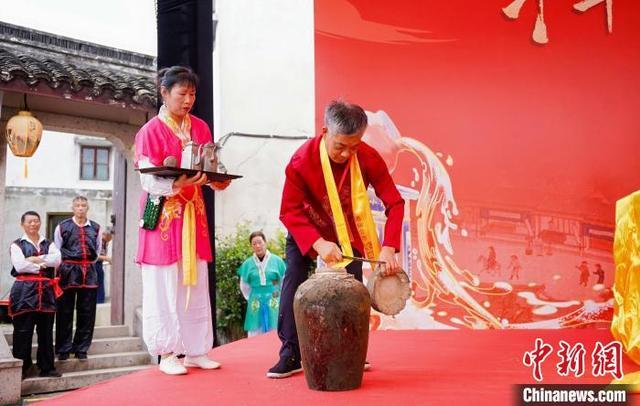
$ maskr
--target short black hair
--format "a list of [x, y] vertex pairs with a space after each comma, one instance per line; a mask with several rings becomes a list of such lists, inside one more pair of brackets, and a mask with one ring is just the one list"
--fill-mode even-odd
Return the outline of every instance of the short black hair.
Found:
[[250, 244], [251, 244], [253, 239], [258, 236], [262, 238], [264, 242], [266, 242], [266, 238], [263, 232], [261, 231], [255, 231], [250, 234], [249, 239]]
[[39, 219], [41, 219], [39, 214], [37, 212], [33, 211], [26, 211], [21, 217], [21, 224], [23, 224], [24, 223], [27, 216], [34, 216], [38, 218]]
[[178, 84], [188, 85], [197, 88], [199, 81], [199, 77], [190, 67], [184, 66], [170, 66], [172, 67], [164, 68], [158, 71], [158, 92], [163, 87], [170, 91], [172, 87]]

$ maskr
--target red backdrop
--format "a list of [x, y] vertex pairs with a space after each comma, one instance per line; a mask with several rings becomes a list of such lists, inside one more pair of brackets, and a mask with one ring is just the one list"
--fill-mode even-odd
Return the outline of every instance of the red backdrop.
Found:
[[[371, 114], [372, 128], [366, 139], [383, 153], [398, 185], [414, 198], [407, 211], [405, 265], [414, 283], [415, 298], [398, 320], [381, 318], [375, 325], [381, 328], [467, 326], [472, 327], [562, 327], [580, 325], [604, 325], [610, 316], [613, 269], [611, 247], [616, 199], [640, 188], [640, 119], [640, 45], [640, 2], [629, 0], [613, 0], [613, 33], [607, 31], [607, 16], [604, 2], [581, 14], [573, 10], [574, 0], [545, 1], [544, 15], [549, 41], [544, 46], [531, 41], [539, 1], [525, 0], [517, 19], [508, 19], [503, 12], [509, 0], [449, 1], [315, 0], [315, 34], [317, 126], [321, 127], [323, 106], [330, 100], [341, 97], [361, 105]], [[438, 222], [442, 227], [447, 210], [451, 211], [449, 237], [438, 243]], [[598, 263], [604, 271], [604, 280], [596, 273]], [[440, 246], [441, 254], [433, 256], [433, 246]], [[420, 222], [420, 210], [431, 213]], [[431, 169], [422, 174], [421, 168], [431, 162]], [[433, 182], [444, 190], [439, 198]]]

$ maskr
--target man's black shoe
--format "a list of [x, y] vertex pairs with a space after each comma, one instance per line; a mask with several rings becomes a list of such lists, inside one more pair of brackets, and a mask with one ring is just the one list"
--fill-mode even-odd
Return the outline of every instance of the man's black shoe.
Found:
[[41, 377], [61, 377], [62, 375], [61, 373], [54, 369], [55, 370], [45, 371], [41, 371], [39, 375]]
[[77, 354], [76, 352], [76, 358], [81, 361], [87, 361], [87, 353], [82, 352], [78, 352]]
[[65, 361], [69, 359], [69, 353], [61, 353], [59, 354], [58, 355], [58, 360], [61, 361]]
[[21, 376], [22, 380], [30, 378], [36, 375], [36, 371], [34, 366], [33, 364], [31, 365], [25, 369], [22, 370], [22, 374]]
[[267, 377], [276, 379], [289, 377], [296, 373], [301, 372], [302, 368], [300, 360], [290, 357], [292, 358], [280, 358], [277, 364], [272, 367], [267, 373]]

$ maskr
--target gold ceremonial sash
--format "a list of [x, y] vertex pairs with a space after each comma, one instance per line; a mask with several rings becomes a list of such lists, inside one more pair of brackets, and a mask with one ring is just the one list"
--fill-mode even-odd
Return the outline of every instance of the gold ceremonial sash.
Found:
[[[197, 267], [196, 232], [195, 207], [193, 199], [186, 202], [184, 208], [182, 234], [182, 259], [183, 281], [183, 286], [187, 286], [187, 295], [186, 299], [185, 310], [189, 307], [191, 286], [197, 285]], [[194, 199], [198, 194], [194, 192]]]
[[376, 227], [371, 210], [366, 186], [365, 186], [358, 160], [355, 155], [351, 158], [350, 167], [351, 193], [353, 215], [355, 223], [364, 246], [366, 258], [373, 260], [378, 260], [380, 249], [380, 244], [377, 233]]
[[[185, 310], [188, 309], [190, 298], [191, 286], [197, 285], [197, 274], [196, 225], [196, 213], [194, 202], [199, 196], [198, 186], [191, 199], [186, 201], [183, 211], [182, 242], [182, 254], [183, 286], [187, 286], [187, 292]], [[182, 125], [179, 125], [170, 115], [167, 108], [163, 105], [160, 109], [157, 117], [170, 128], [173, 133], [181, 142], [183, 146], [190, 140], [191, 125], [191, 121], [188, 113], [183, 120]]]
[[[350, 160], [348, 169], [350, 173], [352, 206], [355, 224], [364, 246], [365, 254], [368, 259], [377, 260], [380, 252], [380, 245], [372, 215], [367, 192], [356, 155], [355, 153]], [[325, 183], [339, 243], [344, 254], [353, 257], [353, 251], [350, 241], [346, 222], [326, 147], [324, 136], [320, 143], [320, 159]], [[339, 263], [334, 264], [333, 268], [343, 268], [352, 261], [345, 259]]]

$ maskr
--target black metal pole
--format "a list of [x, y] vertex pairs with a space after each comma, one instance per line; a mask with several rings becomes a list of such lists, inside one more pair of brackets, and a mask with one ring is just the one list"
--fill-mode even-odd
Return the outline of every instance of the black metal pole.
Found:
[[[183, 65], [190, 66], [198, 75], [200, 79], [193, 114], [204, 120], [213, 130], [213, 49], [215, 38], [213, 15], [214, 0], [157, 0], [157, 9], [158, 57], [157, 61], [158, 69], [175, 65]], [[214, 255], [214, 261], [208, 264], [209, 272], [209, 290], [212, 313], [212, 324], [214, 335], [214, 346], [219, 345], [216, 330], [216, 284], [215, 261], [215, 193], [208, 187], [204, 187], [203, 192], [208, 222], [211, 248]]]

